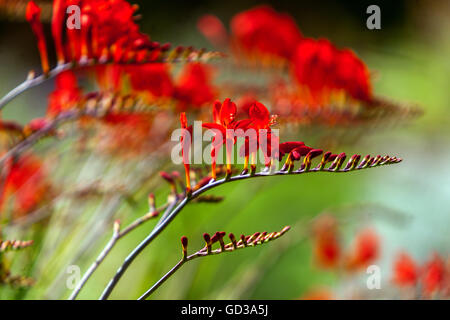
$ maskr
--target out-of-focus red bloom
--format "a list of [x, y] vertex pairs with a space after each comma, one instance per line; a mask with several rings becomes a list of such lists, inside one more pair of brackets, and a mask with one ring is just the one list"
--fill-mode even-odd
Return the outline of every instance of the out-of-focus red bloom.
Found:
[[393, 278], [393, 282], [399, 286], [415, 286], [418, 280], [419, 274], [419, 269], [414, 260], [406, 253], [400, 253], [397, 257], [394, 263]]
[[218, 47], [222, 47], [227, 45], [228, 39], [227, 32], [222, 22], [215, 16], [210, 14], [206, 14], [199, 19], [197, 23], [197, 27], [204, 36], [214, 45]]
[[38, 48], [40, 55], [42, 68], [44, 74], [48, 73], [49, 69], [47, 50], [43, 28], [42, 24], [40, 20], [41, 10], [34, 1], [29, 1], [26, 10], [26, 19], [29, 23], [35, 36], [36, 36]]
[[379, 252], [379, 238], [375, 231], [371, 229], [365, 229], [359, 233], [356, 237], [354, 246], [352, 251], [347, 258], [345, 263], [345, 267], [349, 270], [354, 270], [366, 267], [371, 263], [378, 258]]
[[38, 205], [50, 195], [50, 185], [46, 178], [46, 175], [40, 160], [34, 156], [30, 155], [23, 155], [18, 159], [12, 162], [3, 170], [8, 170], [2, 189], [0, 191], [0, 211], [5, 211], [9, 204], [7, 200], [14, 196], [14, 202], [12, 203], [13, 217], [18, 217], [26, 214], [37, 208]]
[[49, 95], [49, 102], [47, 110], [47, 116], [53, 117], [64, 111], [70, 110], [77, 105], [81, 98], [81, 91], [77, 84], [77, 80], [75, 74], [71, 71], [66, 71], [59, 74], [56, 78], [55, 82], [56, 86], [54, 91]]
[[332, 294], [329, 290], [323, 289], [316, 289], [309, 292], [305, 295], [300, 298], [300, 300], [333, 300], [333, 296]]
[[57, 55], [57, 59], [59, 64], [64, 63], [65, 59], [64, 55], [64, 51], [62, 35], [63, 33], [65, 12], [66, 8], [64, 7], [65, 1], [63, 0], [53, 0], [53, 11], [51, 25], [52, 34], [55, 45], [55, 50]]
[[96, 82], [102, 91], [107, 91], [120, 92], [122, 85], [123, 81], [122, 81], [124, 73], [124, 67], [120, 65], [114, 64], [107, 65], [99, 65], [94, 67], [95, 74], [96, 78]]
[[422, 271], [422, 277], [423, 291], [426, 296], [430, 295], [437, 291], [441, 290], [443, 287], [445, 275], [445, 267], [444, 262], [440, 256], [436, 254], [434, 254], [431, 260], [426, 263]]
[[[134, 16], [138, 7], [123, 0], [55, 0], [53, 4], [52, 33], [59, 63], [70, 61], [77, 61], [81, 58], [95, 58], [103, 61], [110, 60], [117, 62], [147, 62], [157, 60], [162, 52], [168, 49], [167, 45], [162, 46], [156, 42], [152, 42], [148, 36], [140, 32]], [[73, 4], [81, 8], [80, 16], [81, 28], [67, 28], [65, 22], [74, 23], [73, 13], [66, 17], [66, 9]]]
[[125, 70], [129, 77], [131, 85], [134, 90], [148, 93], [153, 98], [169, 97], [173, 96], [174, 88], [169, 72], [167, 64], [161, 63], [153, 63], [151, 64], [130, 66], [126, 66]]
[[330, 215], [323, 215], [315, 222], [313, 227], [314, 249], [314, 253], [315, 259], [320, 266], [324, 268], [332, 268], [338, 266], [341, 256], [341, 247], [338, 239], [337, 228], [337, 223], [334, 217]]
[[183, 130], [180, 141], [182, 147], [182, 151], [183, 163], [185, 168], [186, 184], [186, 191], [188, 194], [191, 190], [190, 177], [190, 166], [189, 155], [190, 149], [192, 142], [192, 126], [188, 126], [187, 119], [185, 112], [180, 113], [180, 119], [181, 127]]
[[189, 106], [197, 108], [204, 106], [204, 105], [213, 101], [216, 95], [216, 90], [212, 84], [212, 71], [211, 67], [201, 63], [190, 63], [185, 66], [183, 70], [176, 86], [174, 96], [178, 101], [178, 108], [181, 110], [186, 110]]
[[325, 39], [303, 39], [298, 45], [292, 58], [292, 67], [293, 73], [299, 84], [309, 89], [305, 94], [306, 102], [315, 105], [320, 105], [329, 104], [333, 92], [338, 93], [342, 91], [354, 99], [367, 102], [371, 101], [372, 97], [369, 72], [366, 66], [351, 50], [347, 49], [339, 50], [329, 41]]
[[292, 17], [284, 13], [279, 13], [267, 6], [261, 6], [239, 13], [233, 17], [230, 24], [234, 43], [238, 48], [250, 55], [274, 56], [280, 58], [289, 59], [294, 51], [295, 47], [302, 37], [301, 33]]

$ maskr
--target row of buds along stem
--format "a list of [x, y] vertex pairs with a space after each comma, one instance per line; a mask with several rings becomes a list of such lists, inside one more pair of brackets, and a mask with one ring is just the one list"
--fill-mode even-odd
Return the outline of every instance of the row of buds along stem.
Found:
[[30, 246], [33, 245], [34, 241], [32, 240], [25, 240], [27, 241], [21, 240], [0, 240], [0, 252], [4, 252], [10, 250], [17, 250], [25, 248]]
[[[363, 158], [359, 154], [352, 155], [345, 165], [347, 157], [346, 153], [335, 154], [307, 146], [301, 141], [294, 141], [279, 143], [279, 138], [270, 127], [274, 124], [275, 117], [271, 115], [265, 106], [258, 102], [254, 102], [248, 109], [249, 118], [240, 120], [236, 119], [238, 114], [236, 106], [230, 99], [226, 99], [223, 103], [216, 101], [213, 106], [213, 123], [203, 123], [202, 127], [212, 131], [211, 152], [211, 175], [202, 179], [200, 183], [191, 188], [190, 152], [192, 145], [192, 138], [193, 126], [188, 124], [187, 118], [184, 112], [180, 115], [182, 132], [180, 137], [182, 158], [186, 174], [186, 195], [216, 180], [217, 176], [216, 155], [225, 144], [226, 160], [226, 166], [225, 180], [231, 179], [233, 173], [232, 160], [232, 150], [237, 141], [237, 137], [242, 137], [246, 140], [238, 155], [245, 157], [244, 168], [240, 176], [248, 175], [252, 176], [256, 175], [256, 156], [259, 150], [264, 154], [265, 173], [284, 174], [324, 171], [333, 172], [345, 172], [401, 162], [401, 158], [377, 155], [375, 158], [368, 155]], [[279, 171], [274, 172], [274, 161], [282, 161], [286, 155], [285, 163]], [[318, 165], [313, 166], [313, 159], [323, 155]], [[295, 170], [295, 161], [301, 162], [300, 167]], [[248, 169], [250, 163], [250, 172]]]
[[[181, 239], [183, 258], [183, 260], [190, 260], [198, 257], [215, 254], [218, 254], [226, 252], [232, 252], [236, 250], [249, 247], [253, 247], [264, 244], [277, 239], [290, 230], [290, 226], [286, 226], [280, 231], [266, 233], [268, 232], [257, 232], [251, 235], [241, 235], [238, 241], [234, 234], [230, 233], [228, 236], [231, 242], [225, 243], [226, 232], [220, 231], [211, 236], [210, 234], [204, 232], [203, 236], [205, 243], [204, 247], [192, 255], [188, 255], [188, 238], [184, 236]], [[219, 247], [217, 249], [213, 249], [214, 244], [218, 243]]]

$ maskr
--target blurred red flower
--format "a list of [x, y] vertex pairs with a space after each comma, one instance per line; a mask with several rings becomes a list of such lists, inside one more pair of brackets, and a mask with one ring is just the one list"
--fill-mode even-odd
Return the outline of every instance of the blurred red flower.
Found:
[[127, 66], [124, 69], [129, 77], [132, 88], [134, 90], [148, 93], [152, 98], [171, 97], [174, 92], [174, 88], [167, 64], [161, 63], [151, 63], [151, 64]]
[[289, 59], [293, 53], [296, 46], [302, 37], [301, 33], [295, 22], [290, 15], [277, 12], [269, 6], [259, 6], [246, 11], [241, 12], [233, 17], [230, 23], [234, 44], [248, 54], [256, 54], [273, 56], [281, 58]]
[[71, 71], [66, 71], [59, 74], [56, 78], [55, 82], [56, 86], [54, 91], [49, 95], [49, 102], [47, 110], [47, 116], [53, 117], [64, 111], [70, 110], [72, 108], [78, 103], [81, 98], [81, 91], [77, 84], [77, 80], [75, 74]]
[[380, 245], [379, 237], [374, 230], [370, 229], [365, 229], [360, 232], [356, 237], [353, 249], [347, 257], [345, 263], [345, 267], [349, 270], [355, 270], [367, 267], [371, 263], [377, 259], [379, 255]]
[[213, 101], [216, 95], [216, 89], [212, 84], [212, 69], [210, 66], [200, 63], [191, 63], [186, 65], [182, 71], [175, 88], [174, 96], [178, 101], [178, 108], [181, 110], [185, 110], [189, 107], [199, 108]]
[[303, 39], [298, 45], [292, 59], [292, 67], [293, 73], [299, 84], [308, 88], [307, 96], [304, 97], [308, 103], [315, 105], [322, 105], [330, 103], [331, 95], [332, 91], [345, 91], [351, 98], [367, 102], [371, 101], [372, 97], [369, 72], [365, 64], [349, 49], [339, 50], [329, 41], [325, 39]]
[[412, 286], [416, 285], [417, 281], [418, 281], [419, 269], [414, 260], [406, 253], [403, 252], [399, 254], [394, 262], [394, 269], [393, 282], [399, 286]]
[[7, 199], [14, 199], [12, 204], [13, 214], [14, 218], [22, 216], [37, 208], [42, 201], [49, 197], [50, 193], [50, 185], [46, 177], [46, 173], [42, 166], [42, 162], [36, 157], [29, 154], [20, 156], [17, 160], [10, 160], [11, 162], [5, 166], [6, 174], [5, 180], [0, 192], [0, 207], [2, 212], [6, 211], [8, 204]]
[[337, 223], [334, 217], [330, 215], [323, 215], [315, 221], [313, 228], [314, 250], [314, 255], [315, 259], [319, 266], [326, 268], [333, 268], [338, 266], [341, 256], [341, 247], [338, 238], [337, 227]]
[[426, 296], [433, 294], [433, 293], [442, 289], [444, 284], [445, 272], [445, 267], [444, 262], [438, 254], [434, 254], [432, 258], [425, 265], [422, 271], [422, 277], [423, 291]]

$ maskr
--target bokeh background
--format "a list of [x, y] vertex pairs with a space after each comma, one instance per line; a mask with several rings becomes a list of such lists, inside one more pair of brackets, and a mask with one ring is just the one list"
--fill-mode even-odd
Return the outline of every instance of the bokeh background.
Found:
[[[391, 284], [392, 259], [399, 250], [406, 250], [418, 261], [425, 261], [435, 251], [447, 257], [450, 249], [450, 169], [448, 165], [450, 158], [450, 80], [450, 5], [448, 1], [322, 1], [265, 1], [278, 10], [287, 12], [295, 18], [304, 35], [311, 37], [326, 37], [338, 46], [353, 48], [376, 74], [374, 88], [376, 93], [394, 100], [418, 103], [425, 112], [421, 117], [378, 129], [363, 136], [356, 143], [340, 145], [337, 151], [396, 155], [405, 159], [401, 164], [343, 175], [314, 174], [297, 177], [275, 177], [231, 184], [215, 189], [213, 193], [226, 198], [220, 204], [194, 204], [189, 206], [152, 245], [143, 252], [120, 282], [111, 298], [137, 297], [176, 263], [180, 255], [179, 239], [183, 235], [189, 236], [191, 248], [202, 247], [202, 233], [222, 230], [238, 234], [279, 230], [286, 225], [296, 226], [285, 237], [274, 243], [249, 250], [191, 261], [152, 296], [159, 299], [296, 299], [317, 288], [330, 288], [337, 296], [370, 295], [382, 298], [400, 298]], [[40, 250], [29, 253], [35, 262], [27, 272], [38, 277], [35, 286], [30, 289], [16, 290], [0, 286], [0, 298], [53, 299], [66, 298], [70, 292], [65, 286], [67, 265], [78, 264], [83, 272], [109, 239], [111, 222], [117, 217], [127, 224], [147, 211], [146, 193], [154, 190], [161, 203], [167, 193], [167, 186], [154, 181], [133, 196], [133, 205], [121, 204], [112, 216], [97, 215], [96, 227], [86, 228], [88, 218], [83, 225], [60, 225], [55, 218], [48, 223], [47, 234], [41, 234]], [[350, 242], [359, 228], [370, 226], [374, 227], [381, 239], [381, 254], [377, 263], [382, 271], [382, 289], [371, 293], [365, 286], [366, 273], [350, 276], [317, 268], [313, 262], [308, 223], [324, 211], [337, 216], [345, 239]], [[206, 13], [216, 14], [227, 25], [233, 14], [261, 3], [256, 1], [132, 1], [140, 5], [141, 29], [157, 41], [212, 48], [196, 29], [197, 19]], [[29, 70], [38, 68], [39, 60], [33, 36], [27, 23], [19, 17], [2, 12], [0, 23], [0, 96], [25, 79]], [[81, 293], [79, 298], [96, 299], [125, 256], [153, 227], [153, 221], [121, 240]], [[53, 83], [50, 81], [16, 98], [2, 113], [2, 119], [14, 119], [22, 123], [44, 114]], [[381, 9], [381, 30], [367, 30], [366, 25], [366, 7], [377, 3]], [[34, 235], [33, 226], [4, 228], [11, 235]], [[94, 234], [93, 240], [80, 254], [74, 254], [84, 238]], [[300, 140], [308, 141], [301, 132], [296, 133]], [[166, 164], [166, 170], [180, 169]]]

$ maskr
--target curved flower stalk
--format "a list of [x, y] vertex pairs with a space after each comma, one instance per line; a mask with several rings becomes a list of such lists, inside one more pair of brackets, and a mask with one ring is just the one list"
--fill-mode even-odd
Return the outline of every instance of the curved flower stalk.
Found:
[[[280, 145], [278, 152], [280, 161], [286, 156], [285, 165], [279, 170], [273, 171], [271, 166], [266, 167], [263, 171], [256, 172], [256, 168], [249, 173], [244, 171], [240, 174], [234, 176], [230, 173], [231, 163], [227, 162], [227, 170], [224, 178], [217, 180], [212, 178], [214, 173], [201, 179], [197, 186], [185, 187], [184, 197], [173, 202], [173, 207], [164, 214], [153, 230], [127, 257], [107, 286], [100, 297], [102, 299], [107, 299], [127, 269], [138, 255], [152, 242], [183, 209], [189, 202], [202, 195], [203, 193], [226, 183], [259, 177], [290, 175], [296, 175], [313, 172], [321, 172], [342, 173], [349, 172], [391, 164], [399, 163], [403, 160], [397, 157], [381, 156], [372, 157], [368, 155], [362, 158], [361, 155], [354, 155], [345, 163], [347, 157], [345, 153], [335, 154], [317, 149], [306, 147], [303, 142], [288, 142]], [[182, 128], [188, 128], [188, 124], [185, 116], [181, 115]], [[186, 177], [190, 177], [190, 166], [185, 162]], [[295, 161], [300, 161], [303, 159], [301, 166], [296, 170], [294, 166]], [[320, 155], [322, 155], [321, 159], [317, 164], [313, 165], [313, 159]], [[182, 143], [182, 150], [186, 153], [186, 146]], [[225, 114], [229, 116], [232, 114], [227, 111]], [[273, 155], [278, 154], [273, 149]]]
[[[184, 236], [181, 238], [182, 250], [183, 255], [180, 261], [167, 273], [160, 279], [137, 300], [145, 300], [176, 272], [179, 269], [187, 262], [197, 258], [205, 257], [207, 256], [233, 252], [240, 249], [255, 247], [269, 242], [278, 239], [290, 230], [290, 226], [285, 226], [281, 231], [268, 233], [266, 232], [258, 232], [251, 235], [241, 235], [238, 241], [234, 234], [230, 233], [228, 236], [231, 242], [226, 244], [225, 244], [224, 240], [226, 233], [224, 232], [217, 232], [211, 237], [207, 232], [203, 236], [205, 243], [205, 247], [190, 255], [188, 255], [188, 238]], [[212, 246], [216, 243], [219, 243], [219, 248], [213, 250]]]

